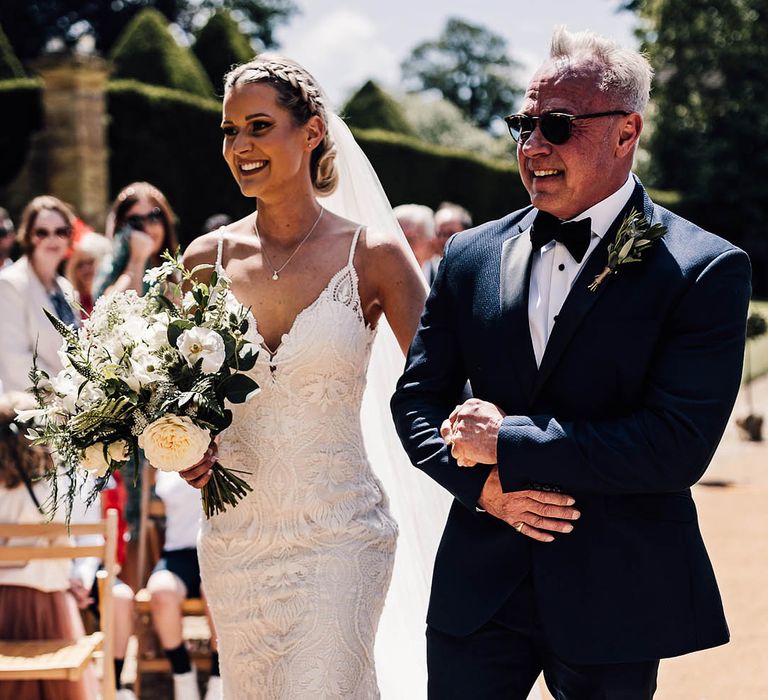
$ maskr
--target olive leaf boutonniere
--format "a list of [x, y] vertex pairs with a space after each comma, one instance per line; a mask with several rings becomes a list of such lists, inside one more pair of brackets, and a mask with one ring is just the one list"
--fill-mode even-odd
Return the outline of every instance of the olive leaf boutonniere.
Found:
[[613, 242], [608, 247], [608, 261], [603, 270], [588, 287], [594, 293], [603, 281], [610, 275], [616, 273], [622, 264], [641, 262], [643, 252], [647, 249], [658, 239], [664, 236], [668, 230], [660, 222], [651, 226], [645, 216], [633, 208], [625, 218], [620, 227]]

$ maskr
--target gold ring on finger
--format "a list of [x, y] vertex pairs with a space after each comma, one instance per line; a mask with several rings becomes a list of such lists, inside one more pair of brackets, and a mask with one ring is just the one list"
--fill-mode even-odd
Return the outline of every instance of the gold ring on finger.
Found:
[[521, 533], [523, 528], [524, 524], [523, 522], [519, 522], [518, 524], [514, 526], [514, 529], [519, 533]]

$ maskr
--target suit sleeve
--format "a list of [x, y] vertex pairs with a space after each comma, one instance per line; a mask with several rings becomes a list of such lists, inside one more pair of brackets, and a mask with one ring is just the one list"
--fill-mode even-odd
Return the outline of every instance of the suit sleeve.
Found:
[[452, 238], [447, 246], [407, 359], [405, 372], [398, 382], [391, 406], [396, 429], [412, 463], [438, 482], [474, 513], [478, 499], [491, 467], [480, 465], [472, 469], [458, 467], [440, 434], [440, 426], [454, 408], [462, 402], [462, 393], [467, 381], [467, 373], [464, 366], [453, 322], [454, 305], [448, 279]]
[[733, 248], [712, 260], [695, 278], [673, 312], [649, 372], [642, 406], [622, 418], [592, 421], [563, 421], [552, 415], [505, 417], [498, 439], [498, 458], [500, 479], [504, 492], [519, 490], [532, 482], [553, 484], [568, 492], [589, 492], [601, 494], [637, 494], [682, 491], [697, 482], [709, 464], [729, 418], [739, 388], [745, 341], [745, 322], [750, 296], [750, 265], [746, 254]]

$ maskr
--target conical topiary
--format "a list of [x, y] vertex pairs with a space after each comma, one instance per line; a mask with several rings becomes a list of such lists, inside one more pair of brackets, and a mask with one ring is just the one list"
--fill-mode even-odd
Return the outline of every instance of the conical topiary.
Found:
[[21, 63], [17, 57], [10, 42], [0, 26], [0, 80], [19, 78], [26, 77]]
[[220, 10], [213, 14], [207, 23], [198, 33], [192, 49], [218, 93], [223, 92], [223, 76], [235, 65], [247, 62], [255, 55], [248, 38], [241, 31], [237, 23], [226, 10]]
[[112, 78], [134, 79], [146, 83], [168, 87], [211, 98], [215, 92], [204, 70], [190, 50], [178, 44], [168, 29], [166, 18], [158, 11], [152, 8], [147, 8], [138, 13], [127, 26], [112, 50], [111, 57], [114, 66]]
[[413, 130], [408, 122], [400, 105], [373, 81], [369, 80], [352, 96], [343, 108], [342, 113], [350, 126], [355, 128], [378, 129], [409, 135], [413, 135]]

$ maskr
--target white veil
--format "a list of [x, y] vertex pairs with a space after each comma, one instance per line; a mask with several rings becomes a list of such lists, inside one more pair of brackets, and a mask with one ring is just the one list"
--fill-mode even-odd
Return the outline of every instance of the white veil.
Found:
[[[394, 572], [376, 640], [376, 663], [379, 685], [383, 700], [426, 697], [425, 619], [434, 557], [451, 501], [451, 495], [409, 462], [394, 428], [388, 403], [404, 366], [404, 358], [392, 331], [382, 316], [372, 352], [362, 410], [362, 423], [366, 449], [373, 469], [389, 497], [391, 510], [400, 528]], [[337, 150], [336, 165], [340, 182], [334, 193], [323, 199], [323, 206], [335, 213], [379, 232], [399, 238], [407, 248], [407, 243], [374, 170], [344, 122], [335, 113], [329, 117], [329, 128]]]

